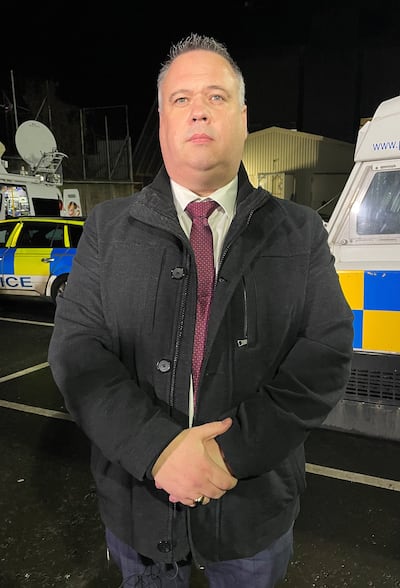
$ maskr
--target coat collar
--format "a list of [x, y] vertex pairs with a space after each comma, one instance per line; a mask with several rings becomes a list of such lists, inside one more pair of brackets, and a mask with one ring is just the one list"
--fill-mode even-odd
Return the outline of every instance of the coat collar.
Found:
[[[142, 190], [136, 194], [131, 206], [130, 213], [136, 218], [157, 224], [161, 223], [167, 228], [165, 223], [175, 225], [177, 218], [169, 177], [163, 165], [160, 170], [152, 182]], [[254, 188], [250, 182], [243, 163], [241, 162], [238, 173], [237, 215], [240, 219], [247, 215], [251, 210], [262, 205], [269, 196], [265, 190]]]

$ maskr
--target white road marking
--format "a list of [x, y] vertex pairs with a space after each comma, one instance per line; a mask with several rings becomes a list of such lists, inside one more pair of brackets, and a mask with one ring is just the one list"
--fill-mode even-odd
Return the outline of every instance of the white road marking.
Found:
[[0, 407], [8, 408], [11, 409], [27, 413], [37, 414], [37, 415], [64, 420], [73, 421], [72, 417], [67, 413], [60, 411], [56, 411], [33, 406], [24, 404], [11, 402], [3, 400], [0, 400]]
[[388, 479], [371, 476], [364, 474], [353, 472], [307, 463], [306, 466], [306, 471], [310, 473], [343, 480], [386, 489], [389, 490], [400, 491], [400, 481], [396, 481]]
[[9, 318], [0, 317], [0, 321], [8, 322], [12, 322], [25, 324], [29, 324], [43, 326], [54, 327], [54, 323], [36, 321], [19, 319]]
[[39, 370], [45, 368], [49, 366], [49, 362], [43, 362], [45, 363], [38, 364], [29, 368], [24, 369], [2, 377], [0, 377], [0, 383], [12, 380], [17, 378]]

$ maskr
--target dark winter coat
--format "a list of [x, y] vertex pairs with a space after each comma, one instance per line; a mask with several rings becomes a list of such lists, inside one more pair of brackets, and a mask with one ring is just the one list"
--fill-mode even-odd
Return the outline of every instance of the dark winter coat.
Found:
[[225, 241], [211, 311], [207, 346], [194, 423], [201, 424], [231, 415], [234, 426], [217, 440], [239, 484], [221, 498], [194, 509], [169, 503], [166, 492], [156, 489], [150, 473], [152, 464], [168, 443], [188, 424], [188, 396], [196, 300], [196, 275], [193, 252], [178, 220], [166, 171], [162, 169], [152, 184], [132, 196], [100, 203], [88, 216], [64, 295], [58, 301], [54, 330], [49, 351], [50, 367], [71, 415], [92, 442], [92, 471], [97, 487], [101, 518], [114, 534], [147, 557], [164, 562], [180, 561], [191, 551], [197, 563], [252, 556], [288, 529], [299, 512], [299, 497], [305, 488], [305, 461], [303, 443], [312, 428], [319, 427], [344, 392], [349, 375], [352, 352], [352, 312], [344, 299], [327, 242], [327, 234], [319, 215], [310, 208], [273, 197], [263, 189], [252, 187], [241, 165], [236, 214]]

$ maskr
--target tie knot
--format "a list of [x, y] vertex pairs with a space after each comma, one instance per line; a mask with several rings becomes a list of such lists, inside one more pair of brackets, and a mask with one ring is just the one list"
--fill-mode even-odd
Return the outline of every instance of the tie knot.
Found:
[[191, 202], [186, 206], [186, 210], [192, 220], [195, 219], [208, 218], [217, 207], [219, 206], [217, 202], [212, 200], [208, 200], [204, 201], [195, 201]]

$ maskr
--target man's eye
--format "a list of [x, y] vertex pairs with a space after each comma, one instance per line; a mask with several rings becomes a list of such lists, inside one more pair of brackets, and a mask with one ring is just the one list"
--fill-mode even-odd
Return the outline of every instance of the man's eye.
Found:
[[211, 98], [212, 101], [222, 101], [224, 100], [223, 96], [219, 95], [212, 95]]
[[175, 102], [178, 103], [183, 103], [187, 101], [187, 98], [185, 97], [180, 97], [176, 98]]

